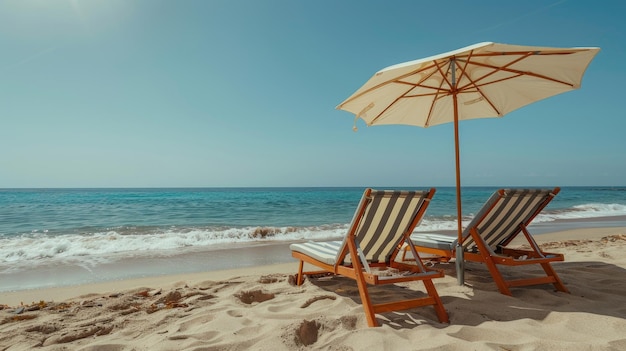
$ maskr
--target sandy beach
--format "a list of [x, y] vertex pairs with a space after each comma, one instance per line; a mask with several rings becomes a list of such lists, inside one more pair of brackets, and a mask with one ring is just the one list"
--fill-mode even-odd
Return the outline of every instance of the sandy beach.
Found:
[[[457, 286], [454, 264], [438, 264], [446, 273], [446, 278], [434, 280], [450, 318], [450, 324], [439, 323], [432, 308], [428, 307], [376, 315], [382, 327], [367, 328], [355, 281], [339, 277], [307, 279], [302, 287], [292, 285], [289, 278], [297, 269], [297, 262], [188, 274], [172, 275], [75, 286], [0, 293], [0, 350], [285, 350], [303, 349], [356, 350], [626, 350], [626, 297], [626, 227], [576, 229], [536, 236], [543, 248], [565, 254], [566, 261], [553, 265], [571, 293], [556, 292], [551, 285], [513, 289], [513, 297], [499, 294], [484, 265], [467, 263], [466, 286]], [[371, 288], [374, 300], [408, 293], [421, 294], [422, 286], [418, 283]], [[525, 267], [520, 270], [505, 269], [505, 275], [540, 273], [536, 267]]]

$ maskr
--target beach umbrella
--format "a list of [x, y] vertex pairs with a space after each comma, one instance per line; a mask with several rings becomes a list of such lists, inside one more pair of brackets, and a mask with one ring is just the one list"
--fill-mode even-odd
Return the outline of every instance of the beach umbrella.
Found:
[[463, 270], [461, 189], [458, 121], [482, 118], [499, 117], [524, 106], [552, 96], [579, 88], [586, 68], [600, 48], [588, 47], [563, 48], [524, 46], [484, 42], [449, 52], [388, 67], [376, 72], [365, 84], [336, 107], [355, 114], [355, 132], [357, 118], [363, 119], [368, 126], [396, 124], [411, 125], [425, 128], [443, 123], [454, 123], [454, 132], [458, 236], [456, 264], [459, 285], [464, 283]]

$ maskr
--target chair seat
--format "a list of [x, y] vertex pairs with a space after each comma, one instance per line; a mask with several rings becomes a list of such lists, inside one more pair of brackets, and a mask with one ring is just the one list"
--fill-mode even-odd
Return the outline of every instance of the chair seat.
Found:
[[425, 247], [430, 248], [446, 250], [454, 250], [457, 243], [457, 236], [453, 234], [424, 233], [413, 233], [410, 238], [414, 245], [421, 247]]
[[326, 241], [324, 242], [310, 242], [291, 244], [289, 249], [292, 251], [299, 252], [306, 255], [311, 257], [319, 261], [331, 265], [335, 265], [337, 257], [339, 251], [342, 247], [343, 241]]

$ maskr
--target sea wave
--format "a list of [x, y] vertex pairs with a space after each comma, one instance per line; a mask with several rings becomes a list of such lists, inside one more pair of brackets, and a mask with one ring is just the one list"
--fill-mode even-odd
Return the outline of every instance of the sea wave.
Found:
[[[128, 226], [101, 229], [95, 228], [80, 228], [64, 232], [53, 232], [43, 231], [17, 235], [0, 237], [0, 273], [14, 272], [25, 268], [55, 263], [78, 263], [89, 266], [131, 257], [176, 255], [184, 251], [197, 251], [232, 246], [233, 244], [287, 242], [303, 240], [324, 240], [340, 238], [344, 235], [348, 227], [348, 223], [301, 227], [262, 227], [192, 226], [186, 227]], [[565, 210], [544, 210], [532, 223], [541, 223], [565, 220], [618, 216], [626, 216], [626, 206], [619, 204], [599, 204], [591, 203], [575, 206]], [[426, 216], [417, 228], [419, 232], [456, 230], [457, 224], [455, 216]], [[463, 227], [470, 222], [475, 214], [469, 214], [463, 218]]]
[[538, 216], [541, 221], [546, 221], [564, 219], [579, 219], [605, 217], [620, 216], [626, 215], [626, 205], [618, 204], [589, 203], [574, 206], [571, 208], [559, 211], [545, 211], [545, 213]]
[[93, 265], [127, 257], [135, 257], [153, 255], [170, 255], [179, 254], [181, 250], [199, 250], [222, 245], [274, 241], [321, 240], [340, 237], [346, 231], [347, 225], [329, 225], [310, 227], [244, 227], [240, 228], [212, 227], [172, 227], [168, 228], [122, 227], [99, 232], [74, 234], [52, 234], [47, 232], [26, 234], [0, 239], [0, 273], [21, 269], [25, 266], [33, 266], [47, 264], [51, 262], [81, 262], [82, 264]]

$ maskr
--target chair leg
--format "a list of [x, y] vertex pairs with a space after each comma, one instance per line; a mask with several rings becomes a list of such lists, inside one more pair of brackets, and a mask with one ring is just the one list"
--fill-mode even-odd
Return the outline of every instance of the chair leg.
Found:
[[550, 263], [542, 263], [541, 265], [544, 270], [548, 276], [554, 278], [555, 282], [553, 283], [555, 287], [557, 290], [562, 292], [569, 293], [569, 291], [564, 285], [557, 274], [554, 270]]
[[367, 287], [367, 283], [363, 281], [357, 281], [358, 289], [359, 287], [359, 292], [362, 302], [368, 324], [371, 327], [375, 327], [379, 326], [378, 322], [377, 322]]
[[512, 294], [505, 281], [501, 273], [494, 262], [492, 258], [487, 253], [487, 257], [484, 260], [485, 263], [500, 292], [505, 295], [512, 296]]
[[303, 273], [304, 261], [300, 260], [299, 265], [299, 270], [296, 278], [296, 282], [298, 286], [302, 285], [303, 281]]
[[443, 323], [449, 323], [449, 317], [445, 309], [432, 280], [422, 280], [426, 288], [428, 295], [435, 300], [434, 308], [440, 322]]
[[485, 263], [500, 292], [505, 295], [512, 296], [512, 294], [500, 272], [492, 258], [486, 245], [474, 227], [470, 232], [474, 241], [478, 247], [479, 252], [483, 262]]
[[375, 327], [379, 326], [379, 325], [375, 317], [375, 313], [371, 301], [368, 290], [367, 283], [360, 268], [361, 267], [356, 267], [359, 264], [355, 264], [356, 273], [356, 280], [361, 300], [369, 327]]
[[373, 327], [379, 326], [378, 322], [376, 321], [374, 309], [370, 298], [366, 281], [363, 272], [363, 267], [360, 261], [356, 244], [354, 240], [348, 240], [348, 248], [351, 258], [353, 258], [353, 267], [355, 274], [355, 279], [357, 283], [358, 288], [361, 300], [366, 316], [368, 326]]

